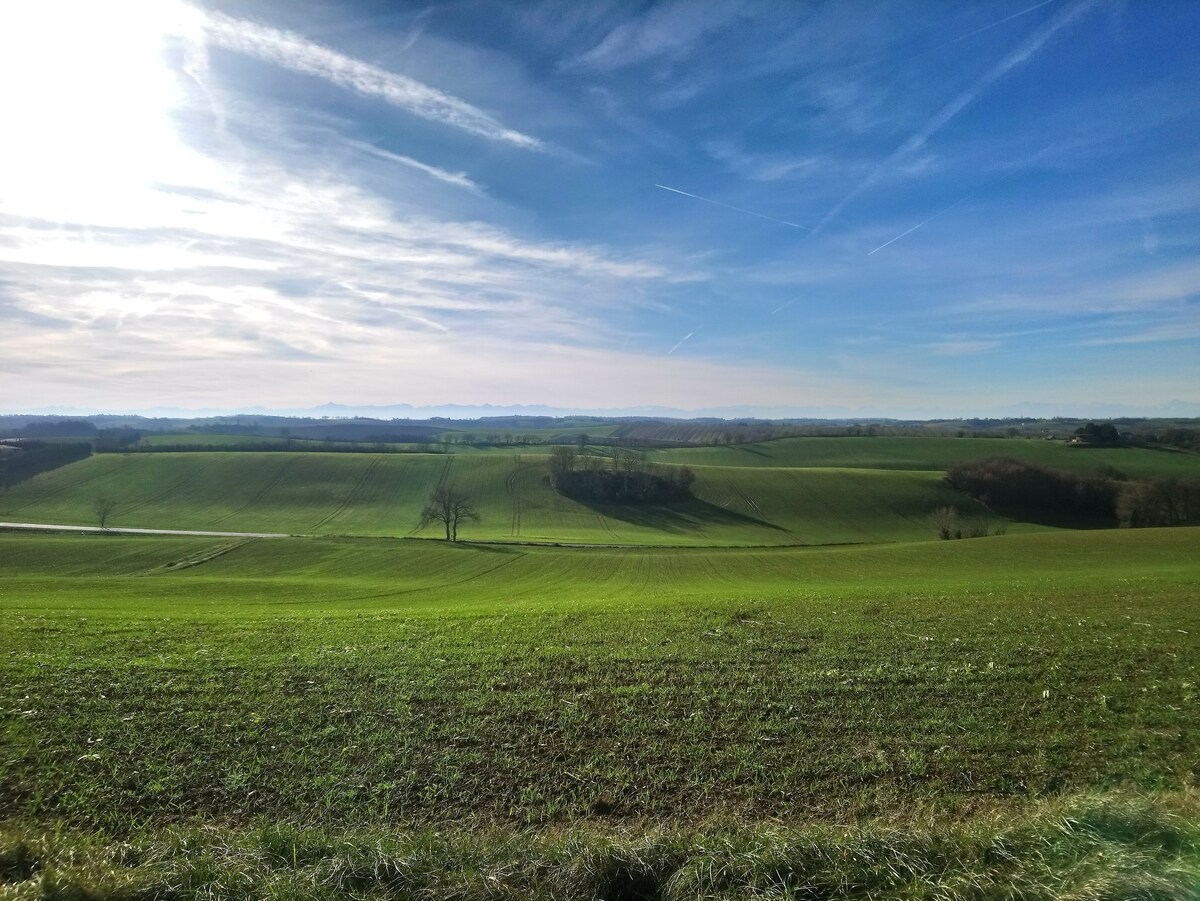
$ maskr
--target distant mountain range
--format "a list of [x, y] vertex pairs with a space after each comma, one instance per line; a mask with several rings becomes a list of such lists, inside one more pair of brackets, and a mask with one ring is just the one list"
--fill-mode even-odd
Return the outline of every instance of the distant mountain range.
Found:
[[876, 421], [953, 420], [985, 416], [995, 418], [1052, 418], [1056, 417], [1106, 419], [1126, 417], [1200, 417], [1200, 403], [1175, 400], [1166, 403], [1141, 406], [1095, 402], [1066, 403], [1020, 402], [986, 410], [917, 408], [897, 409], [767, 405], [746, 405], [685, 409], [655, 405], [605, 408], [559, 407], [538, 404], [522, 405], [464, 404], [418, 405], [404, 403], [384, 405], [363, 405], [330, 403], [304, 408], [234, 407], [194, 408], [169, 407], [106, 409], [57, 406], [37, 408], [10, 408], [10, 414], [65, 416], [90, 416], [108, 414], [137, 415], [147, 417], [188, 418], [239, 415], [261, 415], [320, 418], [424, 419], [443, 418], [458, 420], [518, 416], [560, 417], [575, 416], [690, 419], [722, 419]]

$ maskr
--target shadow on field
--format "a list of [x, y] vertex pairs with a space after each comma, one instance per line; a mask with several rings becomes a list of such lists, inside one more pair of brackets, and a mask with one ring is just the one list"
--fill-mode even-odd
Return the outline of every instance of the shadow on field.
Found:
[[752, 445], [738, 445], [737, 448], [738, 451], [756, 456], [767, 458], [772, 456], [769, 452], [760, 446]]
[[604, 504], [587, 501], [579, 501], [583, 505], [607, 518], [637, 526], [677, 534], [686, 533], [699, 534], [712, 527], [727, 526], [755, 526], [786, 533], [788, 530], [769, 521], [724, 508], [693, 497], [667, 505], [661, 504]]
[[1115, 518], [1062, 513], [1043, 510], [1033, 510], [1004, 505], [992, 504], [992, 510], [1009, 520], [1068, 530], [1086, 530], [1115, 529], [1118, 524]]

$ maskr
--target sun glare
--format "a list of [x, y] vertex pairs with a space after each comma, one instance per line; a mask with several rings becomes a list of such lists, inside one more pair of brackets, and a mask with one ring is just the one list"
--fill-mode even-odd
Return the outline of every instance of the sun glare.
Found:
[[84, 222], [105, 221], [138, 193], [166, 175], [183, 152], [170, 116], [182, 97], [179, 82], [165, 56], [170, 35], [188, 35], [195, 11], [172, 0], [122, 0], [102, 3], [91, 0], [4, 3], [0, 8], [0, 118], [7, 134], [0, 144], [0, 209], [11, 214]]

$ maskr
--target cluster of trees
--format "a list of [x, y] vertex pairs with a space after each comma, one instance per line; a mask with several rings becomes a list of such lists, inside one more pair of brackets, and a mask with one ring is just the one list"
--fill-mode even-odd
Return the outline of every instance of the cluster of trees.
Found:
[[1119, 524], [1125, 527], [1146, 527], [1179, 525], [1187, 523], [1200, 522], [1200, 480], [1157, 479], [1142, 481], [1132, 481], [1121, 484], [1117, 499], [1116, 516]]
[[1075, 430], [1075, 436], [1086, 444], [1100, 446], [1118, 446], [1122, 441], [1121, 435], [1112, 423], [1104, 423], [1100, 424], [1089, 422]]
[[[964, 520], [955, 506], [944, 506], [936, 509], [930, 516], [939, 540], [958, 540], [968, 538], [986, 537], [991, 534], [986, 516], [982, 519]], [[1006, 533], [1006, 525], [1002, 522], [993, 533], [998, 535]]]
[[1158, 443], [1187, 450], [1200, 451], [1200, 429], [1183, 428], [1169, 428], [1160, 430], [1154, 437]]
[[647, 461], [642, 456], [624, 448], [615, 447], [607, 459], [578, 451], [571, 446], [559, 446], [551, 453], [548, 464], [551, 486], [561, 494], [574, 499], [606, 503], [659, 503], [687, 498], [695, 478], [694, 472], [688, 467], [662, 467]]
[[94, 448], [97, 453], [123, 452], [134, 448], [140, 440], [142, 434], [135, 429], [125, 428], [108, 428], [96, 430], [93, 442]]
[[27, 423], [21, 431], [24, 437], [29, 438], [89, 438], [95, 435], [97, 428], [94, 424], [86, 420], [65, 420], [55, 421], [39, 420]]
[[951, 484], [991, 508], [1003, 512], [1064, 514], [1106, 520], [1127, 527], [1171, 526], [1200, 521], [1200, 481], [1176, 479], [1130, 479], [1114, 469], [1085, 476], [1007, 457], [993, 457], [960, 463], [949, 469], [946, 478]]
[[962, 462], [951, 467], [946, 477], [950, 484], [986, 505], [999, 511], [1036, 512], [1103, 518], [1114, 518], [1117, 489], [1114, 480], [1099, 476], [1085, 476], [1003, 456]]
[[49, 443], [22, 441], [17, 450], [7, 451], [0, 455], [0, 486], [7, 488], [40, 473], [61, 467], [85, 458], [91, 455], [92, 447], [90, 443]]
[[497, 433], [489, 433], [479, 434], [472, 432], [447, 432], [440, 435], [440, 441], [446, 444], [473, 446], [526, 446], [540, 444], [541, 440], [537, 436], [529, 434]]

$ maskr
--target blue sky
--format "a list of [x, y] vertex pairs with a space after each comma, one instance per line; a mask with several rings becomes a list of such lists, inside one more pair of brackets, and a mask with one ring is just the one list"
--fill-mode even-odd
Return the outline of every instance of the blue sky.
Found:
[[660, 405], [686, 409], [774, 406], [817, 415], [929, 416], [1165, 409], [1169, 402], [1200, 403], [1200, 3], [1067, 0], [996, 2], [330, 3], [49, 0], [0, 8], [0, 114], [8, 125], [0, 154], [0, 410], [62, 406], [126, 411], [159, 406], [226, 408], [405, 403], [540, 404], [579, 409]]

